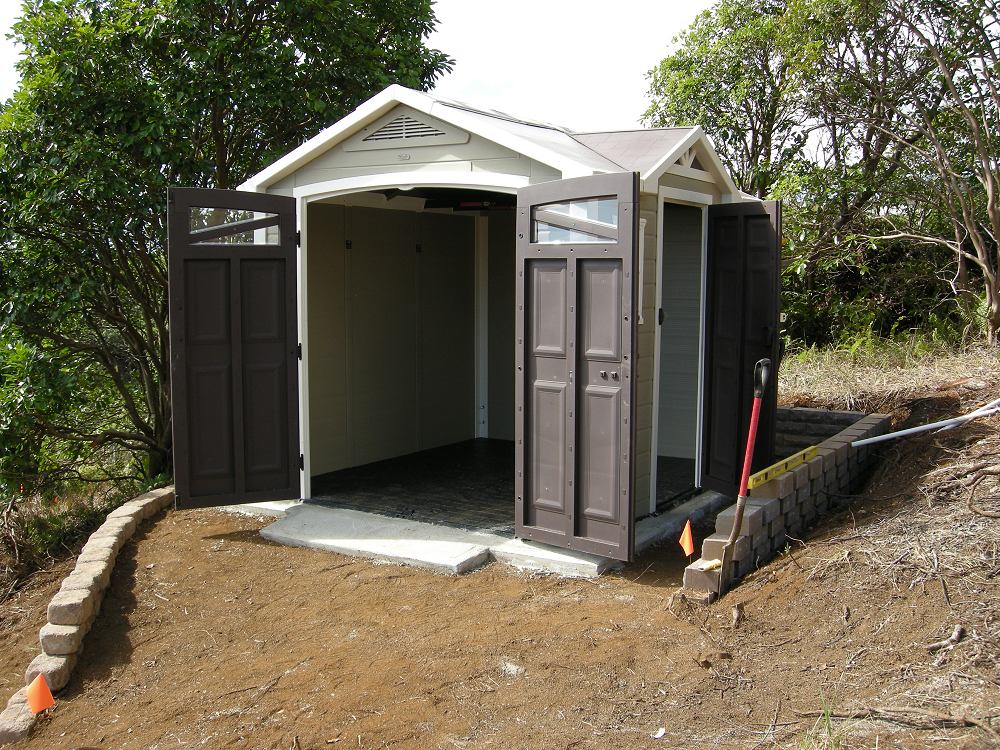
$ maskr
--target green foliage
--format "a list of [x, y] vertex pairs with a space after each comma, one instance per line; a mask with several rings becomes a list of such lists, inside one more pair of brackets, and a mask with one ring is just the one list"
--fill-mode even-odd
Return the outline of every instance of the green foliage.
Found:
[[230, 188], [312, 135], [391, 82], [426, 89], [452, 65], [447, 56], [423, 44], [436, 22], [429, 0], [369, 3], [358, 0], [309, 0], [237, 3], [209, 0], [34, 0], [25, 3], [13, 34], [23, 46], [20, 88], [0, 111], [0, 285], [0, 357], [1, 491], [23, 483], [40, 486], [55, 478], [84, 481], [122, 476], [154, 477], [170, 467], [171, 439], [164, 214], [166, 187], [176, 185]]
[[720, 0], [675, 40], [671, 53], [651, 72], [649, 120], [654, 125], [701, 124], [744, 191], [784, 201], [784, 309], [789, 312], [788, 343], [825, 344], [907, 336], [916, 329], [938, 340], [964, 342], [978, 335], [997, 344], [1000, 328], [1000, 170], [997, 166], [995, 133], [1000, 132], [1000, 99], [996, 61], [1000, 55], [1000, 26], [973, 0], [940, 3], [933, 0]]
[[795, 41], [789, 37], [786, 18], [787, 4], [784, 0], [723, 0], [699, 15], [693, 24], [674, 40], [675, 50], [649, 73], [652, 102], [643, 119], [654, 127], [700, 124], [711, 136], [718, 152], [740, 189], [762, 197], [767, 195], [774, 180], [800, 155], [807, 140], [801, 117], [802, 104], [801, 70], [793, 64]]

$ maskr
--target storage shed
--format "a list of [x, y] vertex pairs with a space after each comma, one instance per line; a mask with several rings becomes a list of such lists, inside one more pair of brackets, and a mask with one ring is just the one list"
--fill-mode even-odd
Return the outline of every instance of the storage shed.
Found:
[[[764, 355], [777, 362], [780, 205], [751, 198], [738, 190], [699, 127], [580, 133], [392, 86], [232, 191], [174, 188], [169, 199], [169, 263], [176, 504], [191, 507], [283, 498], [342, 498], [376, 512], [392, 493], [447, 515], [449, 503], [489, 502], [519, 537], [625, 560], [632, 556], [634, 521], [704, 487], [735, 495], [741, 442], [750, 410], [752, 365]], [[756, 456], [758, 466], [774, 458], [774, 388], [768, 394]]]

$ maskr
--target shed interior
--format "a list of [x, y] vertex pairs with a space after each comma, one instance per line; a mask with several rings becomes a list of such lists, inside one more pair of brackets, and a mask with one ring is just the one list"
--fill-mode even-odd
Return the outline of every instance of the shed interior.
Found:
[[696, 450], [699, 437], [698, 415], [701, 347], [703, 208], [665, 201], [663, 208], [662, 258], [659, 270], [662, 322], [658, 329], [659, 345], [656, 447], [656, 503], [659, 508], [694, 491], [696, 480]]
[[307, 336], [309, 351], [309, 432], [313, 499], [336, 506], [474, 528], [512, 526], [514, 402], [514, 195], [444, 188], [418, 188], [353, 194], [308, 204]]

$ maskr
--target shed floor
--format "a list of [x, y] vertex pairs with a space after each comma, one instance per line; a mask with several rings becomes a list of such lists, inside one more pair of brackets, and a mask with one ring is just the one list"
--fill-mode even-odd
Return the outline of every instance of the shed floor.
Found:
[[476, 439], [313, 477], [311, 502], [331, 508], [348, 509], [470, 530], [513, 535], [514, 463], [514, 445], [512, 441]]
[[693, 459], [688, 459], [675, 457], [657, 456], [656, 498], [658, 510], [662, 510], [666, 507], [671, 507], [695, 492], [694, 481], [694, 473], [695, 463]]

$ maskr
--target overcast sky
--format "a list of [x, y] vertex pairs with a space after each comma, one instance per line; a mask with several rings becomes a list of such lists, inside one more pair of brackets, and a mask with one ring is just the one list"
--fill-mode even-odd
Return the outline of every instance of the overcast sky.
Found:
[[[689, 24], [698, 12], [712, 4], [709, 0], [440, 0], [434, 6], [440, 23], [428, 42], [456, 59], [454, 72], [444, 77], [435, 88], [439, 94], [483, 108], [496, 109], [525, 118], [546, 121], [581, 131], [640, 127], [639, 119], [647, 105], [645, 73], [663, 57], [673, 36]], [[16, 0], [0, 0], [0, 25], [4, 37], [0, 42], [0, 100], [10, 96], [17, 84], [15, 47], [5, 38], [21, 4]]]

